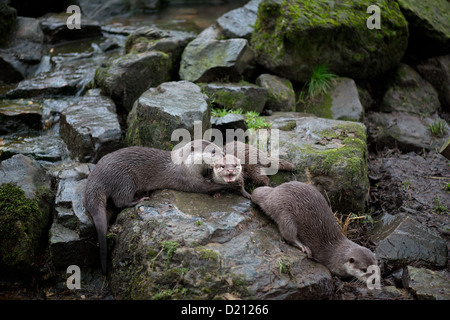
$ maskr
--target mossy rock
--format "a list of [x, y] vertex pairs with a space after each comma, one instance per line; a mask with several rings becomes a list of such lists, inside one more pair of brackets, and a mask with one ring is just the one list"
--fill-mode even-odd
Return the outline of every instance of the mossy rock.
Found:
[[288, 130], [279, 130], [280, 148], [280, 157], [294, 164], [297, 170], [293, 173], [280, 172], [270, 177], [273, 184], [278, 185], [284, 182], [294, 180], [313, 183], [330, 202], [332, 210], [344, 213], [355, 213], [364, 212], [369, 183], [368, 179], [366, 129], [362, 123], [327, 119], [303, 116], [298, 118], [284, 118], [280, 121], [275, 120], [281, 113], [276, 113], [267, 119], [273, 123], [272, 128], [284, 128], [285, 124], [289, 123]]
[[34, 199], [29, 199], [21, 188], [13, 183], [7, 183], [0, 186], [0, 265], [10, 272], [26, 272], [30, 270], [32, 264], [35, 260], [40, 244], [47, 231], [51, 215], [50, 206], [42, 204], [45, 202], [50, 203], [52, 198], [52, 194], [50, 190], [43, 187], [39, 189]]
[[[251, 41], [251, 45], [256, 53], [258, 63], [275, 73], [296, 81], [305, 82], [310, 78], [313, 68], [320, 64], [327, 64], [331, 72], [343, 76], [347, 76], [354, 79], [364, 79], [377, 77], [397, 65], [404, 54], [408, 41], [408, 25], [396, 2], [385, 0], [370, 1], [366, 0], [352, 1], [348, 0], [334, 1], [265, 0], [259, 6], [257, 19]], [[370, 16], [367, 12], [367, 8], [372, 5], [376, 5], [380, 8], [382, 16], [380, 29], [369, 29], [366, 24]]]

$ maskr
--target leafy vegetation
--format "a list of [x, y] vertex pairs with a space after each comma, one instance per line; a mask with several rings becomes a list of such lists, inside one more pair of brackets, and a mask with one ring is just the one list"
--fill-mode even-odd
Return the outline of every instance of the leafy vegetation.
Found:
[[244, 113], [242, 109], [231, 110], [227, 109], [220, 109], [214, 108], [216, 109], [212, 109], [212, 114], [210, 114], [214, 117], [222, 117], [228, 114], [244, 114], [245, 118], [245, 122], [246, 122], [249, 129], [254, 130], [268, 128], [272, 127], [270, 126], [272, 125], [268, 122], [262, 117], [261, 117], [259, 113], [255, 111], [248, 111]]
[[441, 119], [435, 119], [432, 125], [429, 126], [430, 130], [433, 135], [438, 137], [442, 137], [445, 135], [446, 131], [446, 124], [445, 120]]

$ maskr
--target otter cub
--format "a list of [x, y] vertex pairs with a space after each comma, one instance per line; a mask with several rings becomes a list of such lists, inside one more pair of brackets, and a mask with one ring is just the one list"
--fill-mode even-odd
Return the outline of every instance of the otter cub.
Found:
[[[217, 160], [213, 163], [213, 167], [212, 180], [217, 183], [221, 184], [225, 184], [238, 183], [240, 187], [239, 192], [240, 190], [241, 195], [249, 199], [251, 198], [251, 195], [245, 191], [244, 184], [244, 179], [242, 173], [242, 167], [239, 159], [234, 156], [230, 154], [226, 154], [223, 158]], [[215, 193], [214, 197], [220, 196], [220, 193]]]
[[291, 163], [282, 159], [275, 158], [270, 156], [266, 153], [253, 146], [244, 143], [239, 141], [234, 141], [227, 143], [224, 147], [224, 152], [227, 154], [231, 154], [238, 158], [242, 165], [242, 169], [244, 180], [253, 182], [257, 186], [270, 186], [270, 179], [263, 173], [264, 169], [275, 163], [278, 163], [278, 169], [286, 171], [294, 171], [296, 170], [295, 166]]
[[258, 205], [265, 213], [275, 221], [283, 238], [299, 248], [308, 255], [327, 267], [334, 274], [342, 277], [353, 276], [365, 281], [371, 274], [367, 272], [368, 267], [377, 264], [375, 254], [368, 249], [353, 242], [344, 236], [339, 227], [331, 210], [322, 194], [313, 186], [296, 181], [292, 181], [273, 188], [269, 187], [260, 187], [255, 189], [252, 194], [252, 201]]
[[207, 180], [204, 175], [212, 166], [213, 161], [224, 156], [222, 150], [213, 143], [203, 140], [196, 140], [175, 151], [168, 151], [145, 147], [129, 147], [121, 149], [106, 155], [99, 160], [94, 169], [88, 177], [85, 189], [84, 200], [85, 207], [92, 217], [97, 231], [103, 273], [106, 273], [107, 250], [106, 243], [106, 237], [110, 213], [107, 209], [107, 202], [110, 198], [115, 207], [122, 208], [135, 205], [138, 201], [134, 201], [136, 194], [159, 189], [172, 189], [181, 191], [213, 194], [221, 190], [234, 187], [239, 188], [238, 182], [226, 185]]

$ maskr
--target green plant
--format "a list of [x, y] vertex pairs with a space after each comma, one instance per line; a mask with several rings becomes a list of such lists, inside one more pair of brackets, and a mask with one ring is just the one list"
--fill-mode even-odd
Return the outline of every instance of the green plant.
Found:
[[432, 125], [429, 126], [431, 133], [435, 136], [439, 137], [443, 137], [446, 132], [446, 124], [445, 120], [441, 119], [435, 119]]
[[435, 203], [434, 212], [438, 214], [446, 214], [448, 212], [448, 208], [443, 204], [442, 204], [440, 199], [438, 195], [435, 199]]
[[258, 130], [256, 129], [270, 128], [271, 124], [268, 122], [262, 117], [261, 117], [259, 113], [255, 111], [248, 111], [244, 113], [242, 109], [231, 110], [227, 109], [220, 109], [216, 108], [211, 110], [211, 116], [216, 117], [223, 117], [227, 115], [228, 114], [244, 114], [245, 118], [245, 122], [246, 122], [249, 129]]
[[318, 95], [322, 95], [326, 93], [328, 89], [332, 86], [337, 76], [329, 71], [326, 65], [322, 64], [315, 67], [313, 71], [312, 75], [310, 79], [305, 85], [308, 89], [307, 90], [308, 96], [312, 99], [318, 96]]

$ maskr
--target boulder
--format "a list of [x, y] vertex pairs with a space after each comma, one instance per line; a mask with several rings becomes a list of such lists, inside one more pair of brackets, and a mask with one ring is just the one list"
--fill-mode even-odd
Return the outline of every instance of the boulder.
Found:
[[84, 199], [84, 190], [87, 178], [89, 174], [93, 169], [94, 165], [83, 163], [71, 162], [52, 168], [52, 174], [58, 181], [54, 207], [55, 214], [49, 236], [49, 246], [53, 264], [58, 268], [66, 269], [70, 265], [76, 265], [80, 266], [87, 265], [99, 266], [99, 253], [96, 244], [96, 234], [95, 227], [89, 215], [86, 211], [83, 203]]
[[168, 150], [172, 150], [173, 145], [171, 139], [172, 133], [177, 129], [186, 129], [193, 138], [194, 136], [194, 129], [196, 121], [200, 121], [200, 132], [202, 136], [205, 131], [211, 127], [210, 120], [211, 111], [208, 97], [200, 92], [200, 87], [191, 82], [185, 81], [175, 81], [163, 83], [156, 88], [151, 88], [143, 93], [136, 101], [127, 119], [128, 129], [126, 136], [126, 141], [127, 145], [136, 145], [145, 146]]
[[127, 37], [125, 44], [124, 51], [126, 54], [131, 52], [136, 53], [151, 51], [159, 51], [164, 52], [170, 55], [172, 60], [172, 68], [173, 72], [172, 79], [177, 79], [182, 54], [184, 49], [188, 43], [195, 39], [196, 35], [192, 32], [188, 32], [171, 30], [164, 30], [154, 27], [143, 27], [138, 29]]
[[441, 273], [431, 270], [423, 268], [419, 268], [411, 266], [408, 266], [403, 269], [402, 280], [403, 287], [408, 289], [420, 300], [450, 300], [450, 282], [447, 274], [447, 278]]
[[220, 36], [220, 30], [211, 26], [198, 35], [196, 39], [190, 42], [186, 47], [182, 55], [179, 74], [181, 79], [196, 82], [210, 82], [215, 80], [228, 79], [228, 81], [240, 80], [245, 70], [248, 69], [253, 58], [253, 52], [246, 39], [237, 39], [217, 40]]
[[0, 163], [0, 265], [2, 269], [2, 274], [5, 272], [23, 275], [29, 273], [42, 246], [42, 242], [46, 235], [51, 219], [51, 212], [53, 199], [52, 180], [45, 170], [38, 162], [23, 155], [16, 155]]
[[268, 93], [268, 97], [265, 105], [265, 109], [276, 111], [295, 111], [295, 107], [296, 103], [295, 94], [292, 84], [288, 79], [282, 78], [274, 75], [266, 74], [261, 74], [256, 80], [256, 84], [266, 89]]
[[244, 38], [250, 40], [251, 35], [253, 31], [257, 16], [258, 5], [263, 0], [252, 0], [242, 7], [232, 10], [224, 14], [216, 20], [217, 26], [221, 29], [224, 36], [228, 38]]
[[262, 87], [249, 83], [210, 83], [206, 84], [201, 84], [202, 90], [214, 103], [214, 104], [226, 109], [233, 110], [242, 109], [244, 112], [249, 111], [254, 111], [261, 113], [263, 110], [267, 99], [268, 93], [266, 89]]
[[332, 1], [264, 0], [259, 6], [255, 28], [251, 38], [251, 46], [255, 50], [257, 62], [272, 72], [295, 81], [306, 82], [310, 77], [315, 66], [322, 64], [327, 64], [331, 72], [354, 79], [364, 79], [375, 78], [397, 65], [404, 54], [408, 43], [408, 24], [395, 1], [381, 0], [376, 3], [381, 7], [382, 16], [381, 29], [369, 29], [366, 24], [370, 15], [365, 11], [374, 3], [368, 0], [350, 1]]
[[450, 49], [450, 3], [445, 0], [397, 0], [401, 10], [408, 21], [410, 34], [414, 36], [409, 37], [408, 52], [415, 56], [422, 57], [431, 57], [443, 54], [448, 53]]
[[121, 147], [121, 130], [114, 104], [111, 99], [101, 96], [96, 97], [84, 97], [62, 111], [60, 122], [60, 136], [65, 142], [72, 158], [84, 162], [96, 162], [104, 155]]
[[431, 84], [422, 78], [420, 76], [414, 69], [405, 64], [400, 64], [383, 98], [380, 108], [381, 111], [386, 112], [391, 112], [395, 111], [412, 113], [420, 115], [428, 115], [438, 110], [440, 106], [440, 104], [437, 92]]
[[102, 36], [102, 32], [100, 24], [96, 21], [83, 17], [80, 22], [80, 29], [76, 28], [70, 29], [68, 27], [68, 18], [72, 15], [69, 13], [64, 13], [56, 14], [52, 13], [46, 15], [41, 18], [40, 26], [44, 34], [44, 41], [48, 43], [55, 43], [66, 40], [75, 40], [80, 39], [100, 37]]
[[112, 254], [112, 262], [110, 282], [111, 288], [116, 299], [294, 299], [312, 299], [329, 298], [333, 291], [333, 283], [330, 273], [325, 267], [310, 260], [297, 249], [283, 242], [273, 222], [269, 222], [263, 214], [252, 209], [251, 202], [237, 195], [227, 194], [217, 199], [201, 194], [193, 194], [167, 190], [153, 192], [151, 200], [143, 203], [138, 207], [125, 210], [118, 217], [113, 229], [115, 244]]
[[418, 71], [422, 77], [430, 83], [431, 83], [438, 93], [440, 102], [444, 110], [450, 111], [450, 54], [448, 55], [431, 58], [421, 63], [417, 66]]
[[393, 269], [411, 264], [417, 267], [445, 267], [447, 260], [447, 243], [434, 231], [428, 228], [412, 217], [405, 214], [397, 214], [395, 215], [385, 214], [375, 228], [371, 235], [371, 240], [378, 244], [375, 251], [377, 258], [386, 263], [389, 267]]
[[296, 172], [280, 172], [269, 177], [274, 185], [293, 180], [308, 182], [317, 187], [330, 202], [332, 210], [342, 213], [355, 213], [364, 211], [369, 186], [367, 160], [366, 128], [362, 123], [318, 118], [299, 113], [275, 113], [265, 119], [272, 123], [272, 129], [279, 129], [279, 151], [280, 157], [296, 165]]
[[211, 126], [213, 129], [217, 129], [221, 131], [224, 138], [225, 136], [226, 138], [226, 131], [227, 129], [236, 130], [240, 129], [244, 131], [248, 130], [248, 126], [246, 122], [246, 116], [242, 114], [232, 114], [230, 113], [222, 117], [211, 117]]
[[364, 109], [360, 101], [357, 87], [353, 79], [341, 77], [342, 78], [337, 78], [332, 86], [317, 102], [315, 101], [306, 107], [305, 112], [314, 114], [320, 117], [330, 119], [352, 121], [362, 122], [364, 117]]
[[[368, 114], [367, 118], [369, 124], [368, 128], [370, 137], [378, 144], [392, 148], [396, 146], [405, 152], [412, 151], [432, 150], [439, 149], [450, 135], [450, 128], [446, 122], [438, 117], [424, 117], [417, 115], [403, 112], [381, 113], [373, 112]], [[445, 131], [444, 135], [440, 137], [432, 134], [430, 127], [434, 124], [440, 122]]]
[[130, 53], [121, 57], [106, 62], [96, 69], [94, 79], [96, 86], [100, 87], [104, 94], [112, 98], [121, 112], [128, 113], [131, 109], [136, 99], [145, 91], [151, 87], [155, 87], [160, 84], [169, 80], [171, 72], [171, 58], [165, 53], [158, 51], [151, 51], [137, 54]]

